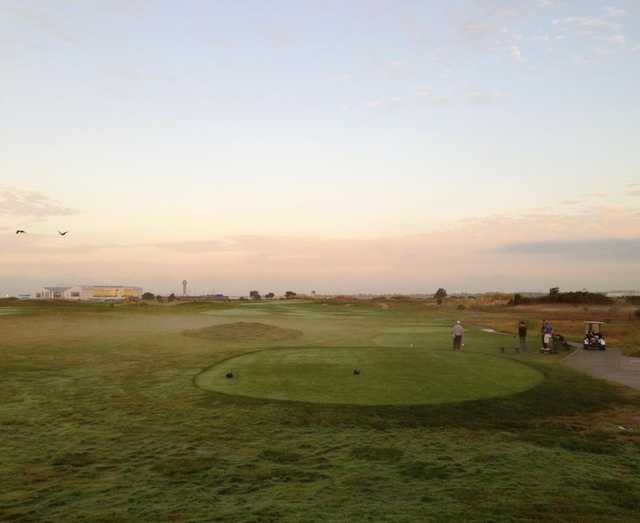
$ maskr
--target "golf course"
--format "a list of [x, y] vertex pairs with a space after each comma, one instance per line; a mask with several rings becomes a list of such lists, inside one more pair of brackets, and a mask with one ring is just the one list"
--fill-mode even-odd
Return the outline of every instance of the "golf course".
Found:
[[[548, 355], [538, 353], [538, 317], [531, 311], [529, 351], [519, 353], [513, 332], [526, 310], [466, 308], [416, 301], [294, 300], [257, 301], [95, 304], [14, 301], [0, 305], [0, 444], [0, 521], [173, 521], [293, 522], [302, 521], [632, 521], [640, 519], [640, 392], [593, 378], [562, 364], [570, 350]], [[463, 350], [452, 351], [451, 328], [460, 319], [465, 329]]]

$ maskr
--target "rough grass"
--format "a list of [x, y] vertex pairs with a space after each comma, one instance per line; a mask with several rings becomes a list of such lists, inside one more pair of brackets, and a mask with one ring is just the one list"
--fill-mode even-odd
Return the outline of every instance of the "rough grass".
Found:
[[[283, 521], [636, 521], [640, 515], [640, 410], [637, 394], [560, 367], [552, 357], [510, 354], [546, 375], [540, 385], [512, 396], [441, 405], [370, 407], [301, 404], [231, 397], [197, 389], [192, 380], [205, 367], [256, 348], [185, 335], [181, 332], [227, 322], [223, 306], [115, 308], [47, 305], [31, 314], [0, 317], [2, 344], [0, 352], [0, 521], [221, 521], [246, 522]], [[411, 303], [391, 304], [387, 310], [373, 304], [309, 304], [272, 308], [254, 305], [268, 316], [268, 324], [303, 332], [302, 336], [286, 342], [302, 346], [354, 347], [427, 345], [424, 328], [458, 312], [432, 311]], [[464, 349], [497, 357], [510, 338], [479, 334]]]

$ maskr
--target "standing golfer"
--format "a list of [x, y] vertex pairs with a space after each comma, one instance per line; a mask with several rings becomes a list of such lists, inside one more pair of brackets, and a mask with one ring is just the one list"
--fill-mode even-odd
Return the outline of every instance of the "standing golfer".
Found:
[[453, 350], [460, 350], [461, 348], [464, 335], [464, 329], [462, 326], [460, 321], [458, 320], [454, 326], [452, 331], [453, 337]]
[[520, 344], [520, 351], [522, 352], [526, 352], [527, 350], [526, 338], [527, 336], [527, 327], [526, 323], [523, 320], [519, 322], [518, 331], [519, 340]]

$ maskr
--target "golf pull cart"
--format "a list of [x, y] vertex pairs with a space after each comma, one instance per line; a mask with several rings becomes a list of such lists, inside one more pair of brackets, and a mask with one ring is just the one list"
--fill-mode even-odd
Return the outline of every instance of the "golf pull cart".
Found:
[[583, 349], [588, 350], [606, 350], [606, 341], [602, 331], [602, 326], [605, 322], [595, 321], [585, 321], [585, 334], [583, 342]]

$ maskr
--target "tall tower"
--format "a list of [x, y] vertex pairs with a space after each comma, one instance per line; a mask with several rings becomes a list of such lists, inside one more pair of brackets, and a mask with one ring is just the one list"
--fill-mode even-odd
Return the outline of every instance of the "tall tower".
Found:
[[183, 280], [182, 284], [183, 290], [183, 296], [187, 296], [187, 288], [188, 284], [187, 280]]

